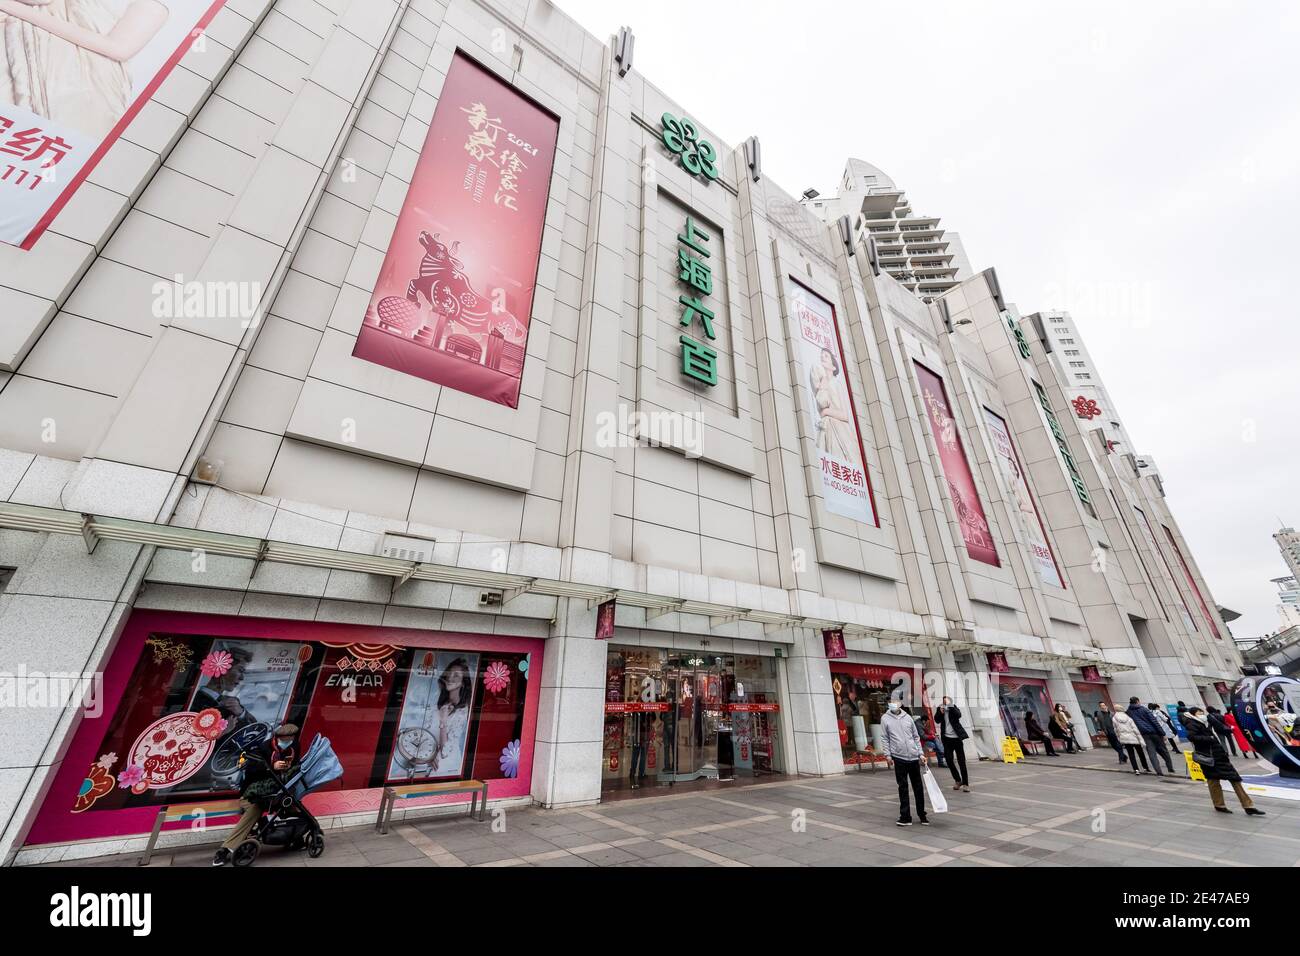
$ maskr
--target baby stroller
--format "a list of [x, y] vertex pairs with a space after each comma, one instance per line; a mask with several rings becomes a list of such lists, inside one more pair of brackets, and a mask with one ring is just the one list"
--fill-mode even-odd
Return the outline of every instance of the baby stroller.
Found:
[[[289, 776], [283, 779], [271, 768], [267, 768], [268, 777], [277, 785], [278, 792], [272, 796], [270, 805], [254, 827], [250, 838], [234, 849], [230, 859], [234, 866], [249, 866], [256, 860], [262, 846], [281, 846], [293, 850], [305, 849], [310, 857], [317, 858], [324, 852], [323, 832], [317, 820], [303, 804], [302, 799], [306, 794], [341, 776], [343, 769], [328, 739], [316, 734], [302, 759]], [[264, 762], [257, 754], [243, 753], [240, 759]]]

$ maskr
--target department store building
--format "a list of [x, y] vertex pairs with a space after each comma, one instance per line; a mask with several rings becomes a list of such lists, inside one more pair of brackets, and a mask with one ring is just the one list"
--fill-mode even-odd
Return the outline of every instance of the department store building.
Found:
[[[1090, 732], [1099, 701], [1221, 702], [1241, 663], [1160, 482], [1110, 443], [1054, 364], [1040, 314], [1021, 314], [990, 268], [925, 302], [880, 267], [868, 232], [818, 218], [763, 172], [761, 136], [731, 145], [635, 69], [632, 34], [597, 39], [544, 0], [232, 0], [197, 4], [194, 32], [107, 133], [79, 179], [55, 179], [43, 212], [7, 229], [0, 259], [0, 675], [11, 689], [0, 707], [0, 857], [21, 864], [139, 847], [161, 808], [236, 793], [239, 751], [285, 720], [330, 741], [344, 772], [308, 800], [331, 826], [373, 821], [383, 787], [415, 781], [486, 780], [493, 805], [581, 806], [638, 783], [648, 793], [698, 780], [841, 774], [874, 759], [881, 706], [897, 693], [920, 715], [945, 692], [966, 709], [978, 752], [997, 759], [1004, 736], [1059, 702]], [[16, 112], [0, 101], [0, 138], [16, 129]], [[86, 687], [59, 706], [57, 690], [80, 676]]]

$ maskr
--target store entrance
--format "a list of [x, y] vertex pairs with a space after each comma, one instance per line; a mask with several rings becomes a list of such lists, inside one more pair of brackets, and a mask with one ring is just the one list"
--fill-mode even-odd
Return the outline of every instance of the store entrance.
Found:
[[729, 781], [780, 772], [777, 750], [777, 685], [775, 659], [752, 656], [612, 646], [608, 654], [602, 787], [607, 790], [666, 786], [698, 780]]

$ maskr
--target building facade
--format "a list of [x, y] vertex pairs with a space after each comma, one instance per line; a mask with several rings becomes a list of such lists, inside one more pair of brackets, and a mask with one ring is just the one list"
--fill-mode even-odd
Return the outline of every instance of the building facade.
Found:
[[982, 755], [1060, 702], [1083, 729], [1102, 700], [1222, 701], [1241, 663], [1162, 489], [1077, 409], [1039, 315], [1021, 319], [990, 270], [951, 281], [927, 303], [858, 235], [847, 236], [764, 176], [758, 139], [730, 147], [633, 68], [630, 37], [596, 39], [542, 0], [226, 0], [213, 15], [34, 241], [0, 245], [0, 582], [0, 675], [14, 692], [0, 709], [0, 855], [23, 864], [139, 846], [162, 806], [210, 801], [236, 787], [239, 751], [286, 719], [332, 743], [341, 774], [311, 799], [331, 824], [372, 820], [382, 787], [406, 781], [486, 779], [493, 803], [594, 804], [608, 788], [771, 774], [833, 775], [872, 756], [882, 704], [899, 693], [920, 713], [945, 692], [966, 708]]

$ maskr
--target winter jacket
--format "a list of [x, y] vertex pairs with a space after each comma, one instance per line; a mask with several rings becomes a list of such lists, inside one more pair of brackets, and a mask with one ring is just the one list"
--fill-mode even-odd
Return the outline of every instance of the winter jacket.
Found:
[[1230, 711], [1224, 713], [1223, 717], [1224, 721], [1228, 726], [1232, 734], [1237, 745], [1244, 755], [1252, 752], [1252, 747], [1237, 722], [1234, 715]]
[[1138, 704], [1132, 704], [1126, 712], [1141, 734], [1162, 737], [1167, 736], [1165, 730], [1158, 722], [1156, 717], [1149, 709]]
[[1113, 716], [1113, 725], [1114, 731], [1121, 744], [1138, 746], [1142, 745], [1141, 733], [1131, 717], [1125, 712], [1116, 712]]
[[959, 708], [953, 704], [946, 707], [942, 706], [933, 713], [940, 736], [946, 738], [952, 736], [962, 740], [968, 739], [968, 733], [961, 722], [962, 714]]
[[896, 712], [888, 711], [882, 716], [881, 723], [884, 753], [891, 758], [912, 761], [920, 760], [922, 753], [922, 747], [920, 738], [914, 719], [902, 710]]
[[1193, 760], [1196, 754], [1209, 754], [1213, 759], [1213, 765], [1200, 763], [1202, 771], [1207, 779], [1234, 782], [1240, 782], [1241, 777], [1230, 762], [1228, 754], [1208, 725], [1190, 717], [1185, 722], [1186, 729], [1194, 750]]
[[1115, 733], [1115, 714], [1108, 710], [1106, 711], [1098, 711], [1098, 717], [1104, 733], [1109, 734]]

